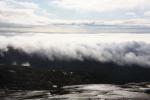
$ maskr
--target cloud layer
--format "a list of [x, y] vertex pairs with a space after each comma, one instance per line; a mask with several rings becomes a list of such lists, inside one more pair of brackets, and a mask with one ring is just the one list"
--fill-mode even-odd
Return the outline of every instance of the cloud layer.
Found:
[[[141, 27], [144, 28], [149, 28], [150, 26], [149, 12], [150, 10], [149, 0], [125, 0], [127, 1], [121, 0], [68, 0], [47, 0], [43, 1], [29, 0], [24, 1], [22, 0], [0, 0], [0, 31], [3, 32], [51, 32], [55, 31], [59, 32], [64, 30], [68, 30], [68, 29], [64, 29], [64, 25], [65, 27], [75, 27], [75, 28], [80, 30], [80, 26], [99, 26], [99, 28], [103, 28], [103, 26], [107, 26], [108, 27], [112, 26], [117, 28], [124, 27], [133, 28], [133, 30], [142, 30]], [[149, 30], [145, 31], [150, 32]]]
[[59, 5], [60, 6], [67, 8], [81, 10], [89, 11], [104, 12], [108, 12], [116, 10], [129, 10], [140, 9], [144, 10], [149, 9], [149, 0], [125, 0], [127, 1], [121, 0], [91, 0], [93, 1], [89, 0], [54, 0], [51, 2], [53, 2]]
[[[47, 17], [43, 16], [41, 16], [35, 13], [39, 10], [40, 12], [40, 9], [38, 5], [38, 4], [35, 3], [31, 1], [27, 1], [15, 0], [1, 0], [0, 3], [0, 24], [18, 24], [23, 26], [30, 25], [44, 25], [48, 23], [46, 22], [50, 20]], [[7, 25], [6, 27], [8, 27]]]
[[71, 35], [65, 34], [41, 34], [34, 33], [26, 35], [28, 34], [17, 36], [9, 36], [11, 37], [4, 36], [0, 36], [0, 44], [1, 42], [0, 49], [6, 51], [8, 50], [7, 46], [11, 46], [14, 48], [23, 50], [25, 52], [30, 55], [31, 54], [36, 54], [42, 57], [48, 58], [50, 61], [61, 60], [67, 61], [72, 60], [76, 60], [83, 61], [86, 59], [92, 59], [99, 62], [113, 62], [120, 65], [125, 65], [123, 64], [129, 65], [136, 64], [142, 66], [150, 66], [150, 47], [149, 34], [141, 34], [137, 35], [127, 34], [122, 35], [118, 34], [108, 34], [110, 35], [104, 34], [97, 34], [93, 35], [85, 34], [69, 34]]

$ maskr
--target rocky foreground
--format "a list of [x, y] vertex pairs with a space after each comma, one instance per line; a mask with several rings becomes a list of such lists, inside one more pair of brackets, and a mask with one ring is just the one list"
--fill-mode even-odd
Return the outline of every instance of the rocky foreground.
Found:
[[21, 99], [30, 100], [43, 100], [47, 99], [54, 100], [91, 100], [105, 99], [110, 100], [115, 99], [120, 100], [120, 99], [141, 100], [150, 100], [150, 84], [148, 83], [128, 83], [130, 84], [121, 85], [103, 84], [96, 84], [78, 85], [68, 86], [64, 86], [62, 90], [58, 90], [54, 91], [48, 90], [32, 91], [28, 90], [17, 90], [19, 91], [13, 90], [9, 90], [5, 91], [1, 89], [0, 96], [0, 100], [23, 100]]

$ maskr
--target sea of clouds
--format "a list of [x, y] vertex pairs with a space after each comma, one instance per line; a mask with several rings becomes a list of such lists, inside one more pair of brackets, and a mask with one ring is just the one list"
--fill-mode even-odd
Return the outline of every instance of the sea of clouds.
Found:
[[[22, 34], [16, 33], [7, 33], [7, 35], [0, 34], [0, 47], [1, 51], [8, 51], [8, 46], [12, 46], [14, 48], [23, 50], [26, 53], [30, 55], [31, 54], [35, 53], [42, 57], [46, 57], [47, 58], [51, 61], [58, 60], [65, 60], [63, 61], [76, 60], [83, 61], [86, 59], [92, 59], [101, 62], [113, 62], [117, 64], [122, 65], [126, 64], [129, 65], [133, 64], [137, 64], [141, 66], [150, 66], [150, 42], [149, 37], [150, 39], [150, 34], [134, 34], [123, 33], [113, 34], [109, 33], [97, 34], [61, 34], [35, 33], [20, 33]], [[3, 53], [1, 52], [0, 54], [2, 57]]]

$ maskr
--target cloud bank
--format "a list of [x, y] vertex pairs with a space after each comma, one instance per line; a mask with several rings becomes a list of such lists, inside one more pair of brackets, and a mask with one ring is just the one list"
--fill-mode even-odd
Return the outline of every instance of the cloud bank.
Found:
[[123, 35], [117, 34], [108, 34], [110, 35], [104, 34], [74, 34], [43, 34], [32, 33], [23, 35], [18, 36], [18, 35], [7, 37], [9, 36], [0, 36], [0, 43], [1, 43], [0, 47], [1, 51], [1, 55], [3, 55], [2, 51], [6, 51], [8, 50], [7, 46], [11, 46], [16, 49], [20, 49], [22, 50], [29, 55], [32, 54], [36, 54], [40, 56], [40, 57], [44, 57], [48, 59], [49, 61], [53, 61], [57, 60], [66, 61], [74, 60], [83, 61], [87, 59], [91, 59], [100, 62], [112, 62], [121, 65], [129, 65], [136, 64], [142, 66], [150, 66], [150, 47], [149, 34], [133, 34], [121, 34]]
[[108, 12], [116, 10], [131, 10], [140, 9], [145, 10], [149, 9], [149, 0], [125, 0], [127, 1], [121, 0], [92, 0], [94, 1], [88, 0], [53, 0], [49, 2], [55, 2], [53, 3], [57, 4], [62, 7], [70, 9], [82, 10], [89, 11], [104, 12]]
[[[70, 30], [67, 28], [66, 30], [66, 27], [75, 27], [72, 30], [81, 32], [85, 30], [83, 29], [80, 30], [81, 26], [91, 26], [96, 27], [98, 26], [101, 30], [101, 28], [108, 27], [112, 28], [113, 27], [118, 28], [123, 27], [124, 29], [129, 28], [133, 31], [130, 32], [137, 32], [136, 29], [139, 32], [145, 32], [142, 30], [146, 30], [146, 32], [150, 32], [149, 28], [150, 26], [149, 12], [150, 10], [149, 0], [126, 0], [128, 1], [120, 0], [92, 0], [94, 1], [88, 0], [47, 0], [43, 1], [29, 0], [24, 1], [22, 0], [0, 0], [0, 32], [57, 32]], [[126, 30], [122, 30], [123, 33]], [[116, 13], [113, 12], [115, 11]]]
[[[39, 25], [43, 25], [47, 24], [47, 23], [49, 20], [49, 18], [45, 16], [41, 16], [36, 13], [38, 10], [42, 12], [44, 11], [40, 9], [38, 4], [36, 4], [36, 3], [29, 0], [24, 1], [20, 0], [0, 0], [0, 21], [1, 27], [3, 24], [11, 24], [9, 25], [13, 26], [13, 24], [21, 25], [22, 26]], [[8, 27], [10, 26], [6, 26]], [[6, 27], [5, 25], [4, 26]], [[15, 25], [14, 26], [15, 28]]]

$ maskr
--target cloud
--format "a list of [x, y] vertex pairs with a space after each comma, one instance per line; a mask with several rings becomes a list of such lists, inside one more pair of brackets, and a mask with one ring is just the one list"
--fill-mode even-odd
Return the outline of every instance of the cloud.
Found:
[[[66, 8], [76, 9], [90, 11], [96, 11], [101, 12], [124, 9], [129, 9], [125, 15], [135, 17], [131, 19], [116, 19], [118, 20], [107, 19], [101, 20], [103, 19], [89, 19], [91, 20], [85, 19], [66, 19], [60, 18], [63, 16], [59, 16], [54, 14], [56, 11], [62, 11], [58, 9], [54, 10], [54, 13], [51, 12], [47, 9], [43, 7], [40, 4], [30, 0], [25, 0], [27, 1], [21, 0], [0, 0], [0, 31], [3, 32], [59, 32], [70, 32], [85, 32], [88, 30], [86, 29], [81, 29], [83, 25], [84, 26], [98, 26], [102, 29], [103, 27], [100, 26], [108, 26], [109, 28], [112, 24], [114, 28], [120, 26], [118, 27], [126, 26], [131, 28], [135, 27], [138, 31], [139, 30], [139, 26], [148, 27], [150, 27], [150, 20], [145, 18], [135, 18], [136, 15], [134, 11], [129, 11], [132, 9], [139, 9], [145, 11], [145, 16], [148, 15], [147, 9], [149, 9], [149, 6], [146, 6], [149, 4], [147, 0], [126, 0], [128, 1], [120, 0], [92, 0], [94, 1], [88, 0], [89, 1], [81, 0], [54, 0], [50, 1], [46, 0], [45, 3], [49, 2], [53, 4], [54, 3], [56, 7], [60, 6]], [[63, 12], [68, 12], [68, 15], [69, 14], [68, 10], [64, 10]], [[78, 26], [76, 27], [71, 27], [73, 26]]]
[[150, 28], [150, 21], [149, 19], [139, 18], [134, 18], [136, 19], [116, 20], [52, 20], [47, 22], [49, 23], [48, 25], [44, 25], [43, 23], [38, 24], [38, 23], [34, 25], [29, 23], [27, 24], [29, 25], [13, 23], [1, 22], [0, 25], [0, 34], [7, 35], [7, 33], [21, 33], [19, 34], [26, 33], [30, 33], [34, 32], [41, 33], [71, 33], [69, 34], [76, 33], [149, 33], [150, 31], [149, 26]]
[[73, 9], [87, 11], [103, 12], [108, 12], [118, 10], [133, 10], [142, 9], [140, 10], [150, 9], [149, 6], [150, 6], [149, 4], [149, 0], [53, 0], [49, 2], [52, 2], [60, 6], [61, 7], [69, 9]]
[[32, 25], [43, 25], [48, 24], [49, 18], [45, 17], [46, 16], [41, 16], [37, 14], [36, 13], [37, 10], [40, 10], [39, 5], [31, 1], [27, 0], [28, 1], [14, 0], [1, 0], [0, 3], [0, 23], [1, 25], [5, 23], [7, 24], [11, 24], [12, 27], [14, 25], [12, 24], [25, 25], [25, 26]]
[[30, 63], [29, 62], [25, 62], [20, 65], [28, 67], [30, 66]]
[[126, 14], [127, 16], [131, 16], [136, 17], [136, 13], [134, 12], [127, 12]]
[[146, 11], [144, 14], [144, 16], [149, 17], [150, 17], [150, 11]]
[[113, 62], [120, 65], [125, 65], [123, 64], [129, 65], [136, 64], [142, 66], [150, 66], [150, 47], [149, 34], [137, 35], [126, 34], [122, 35], [118, 34], [119, 35], [108, 34], [110, 35], [104, 34], [99, 35], [97, 34], [93, 35], [85, 34], [75, 34], [67, 35], [57, 34], [45, 35], [41, 34], [35, 35], [31, 34], [33, 35], [16, 36], [8, 37], [4, 36], [0, 36], [0, 40], [1, 46], [0, 44], [0, 49], [7, 51], [8, 47], [8, 46], [12, 46], [13, 48], [20, 49], [27, 53], [29, 55], [36, 54], [43, 58], [44, 57], [49, 59], [49, 61], [62, 60], [67, 61], [72, 60], [76, 60], [83, 61], [86, 59], [92, 59], [96, 61], [103, 62]]

